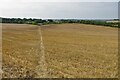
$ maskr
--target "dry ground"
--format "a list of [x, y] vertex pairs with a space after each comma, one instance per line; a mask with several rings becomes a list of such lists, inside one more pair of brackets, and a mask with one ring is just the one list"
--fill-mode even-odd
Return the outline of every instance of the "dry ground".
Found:
[[42, 34], [45, 48], [46, 58], [46, 62], [48, 66], [48, 75], [52, 77], [70, 77], [74, 78], [75, 77], [79, 78], [103, 77], [116, 77], [117, 75], [117, 62], [118, 44], [118, 30], [117, 28], [113, 28], [100, 26], [87, 25], [81, 24], [60, 24], [56, 25], [51, 25], [43, 26], [42, 29]]
[[3, 47], [2, 45], [3, 53], [3, 68], [4, 74], [3, 72], [3, 77], [8, 77], [9, 79], [9, 77], [13, 78], [22, 77], [35, 77], [37, 76], [36, 71], [36, 67], [39, 63], [38, 62], [40, 59], [40, 40], [38, 32], [38, 26], [25, 25], [23, 24], [24, 25], [16, 24], [3, 24]]
[[[47, 25], [41, 26], [41, 28], [44, 46], [45, 47], [44, 54], [47, 70], [46, 74], [47, 76], [45, 77], [66, 77], [66, 78], [70, 77], [74, 78], [75, 77], [83, 78], [97, 77], [95, 78], [102, 77], [117, 77], [117, 63], [118, 43], [118, 29], [116, 28], [105, 27], [101, 26], [78, 24], [50, 24], [52, 25]], [[4, 74], [3, 72], [3, 77], [41, 77], [37, 75], [40, 72], [37, 68], [41, 59], [41, 41], [39, 33], [39, 27], [37, 26], [14, 24], [3, 24], [3, 44], [2, 48], [3, 52], [3, 68]]]

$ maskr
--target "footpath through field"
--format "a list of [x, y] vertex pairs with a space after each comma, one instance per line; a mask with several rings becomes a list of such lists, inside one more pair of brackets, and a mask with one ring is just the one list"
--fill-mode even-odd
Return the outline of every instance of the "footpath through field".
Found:
[[3, 57], [2, 67], [3, 71], [2, 77], [5, 78], [37, 78], [45, 78], [47, 75], [47, 69], [45, 59], [44, 45], [43, 42], [41, 28], [40, 26], [29, 25], [23, 24], [3, 24], [3, 32], [2, 30], [3, 36], [2, 34], [3, 38], [2, 39], [3, 43], [2, 48], [3, 54], [2, 58]]
[[41, 26], [39, 26], [38, 30], [40, 38], [39, 36], [40, 39], [39, 44], [40, 49], [39, 47], [40, 55], [39, 54], [40, 58], [40, 61], [38, 61], [39, 65], [36, 67], [37, 75], [38, 73], [38, 78], [46, 78], [47, 76], [47, 68], [45, 58], [45, 51], [43, 41], [42, 35]]

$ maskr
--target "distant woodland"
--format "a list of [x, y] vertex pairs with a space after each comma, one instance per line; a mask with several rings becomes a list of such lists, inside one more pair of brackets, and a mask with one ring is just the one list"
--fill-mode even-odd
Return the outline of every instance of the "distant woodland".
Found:
[[118, 24], [120, 24], [118, 19], [110, 20], [112, 21], [106, 20], [85, 20], [71, 19], [36, 19], [28, 18], [30, 19], [25, 18], [21, 19], [22, 18], [1, 18], [1, 21], [0, 22], [3, 23], [9, 23], [24, 24], [28, 24], [39, 25], [52, 24], [56, 24], [71, 23], [78, 23], [85, 24], [98, 25], [105, 26], [116, 27], [120, 27], [120, 25]]

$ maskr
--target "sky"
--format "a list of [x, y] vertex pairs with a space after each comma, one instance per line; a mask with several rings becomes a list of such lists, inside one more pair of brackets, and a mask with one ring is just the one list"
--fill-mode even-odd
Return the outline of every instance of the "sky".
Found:
[[53, 19], [113, 19], [118, 18], [118, 4], [119, 0], [0, 0], [0, 17], [4, 17], [17, 18], [32, 18]]

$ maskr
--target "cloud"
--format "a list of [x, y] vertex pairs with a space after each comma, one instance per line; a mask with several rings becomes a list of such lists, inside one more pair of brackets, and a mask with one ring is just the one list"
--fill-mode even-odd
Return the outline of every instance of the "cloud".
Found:
[[[28, 0], [18, 0], [20, 1], [16, 0], [5, 0], [1, 2], [4, 4], [0, 5], [0, 9], [2, 10], [2, 13], [0, 13], [0, 16], [5, 17], [24, 17], [41, 18], [117, 18], [118, 12], [117, 10], [118, 8], [117, 2], [30, 2], [34, 0], [32, 0], [29, 2], [26, 1]], [[27, 2], [24, 2], [25, 1]]]

